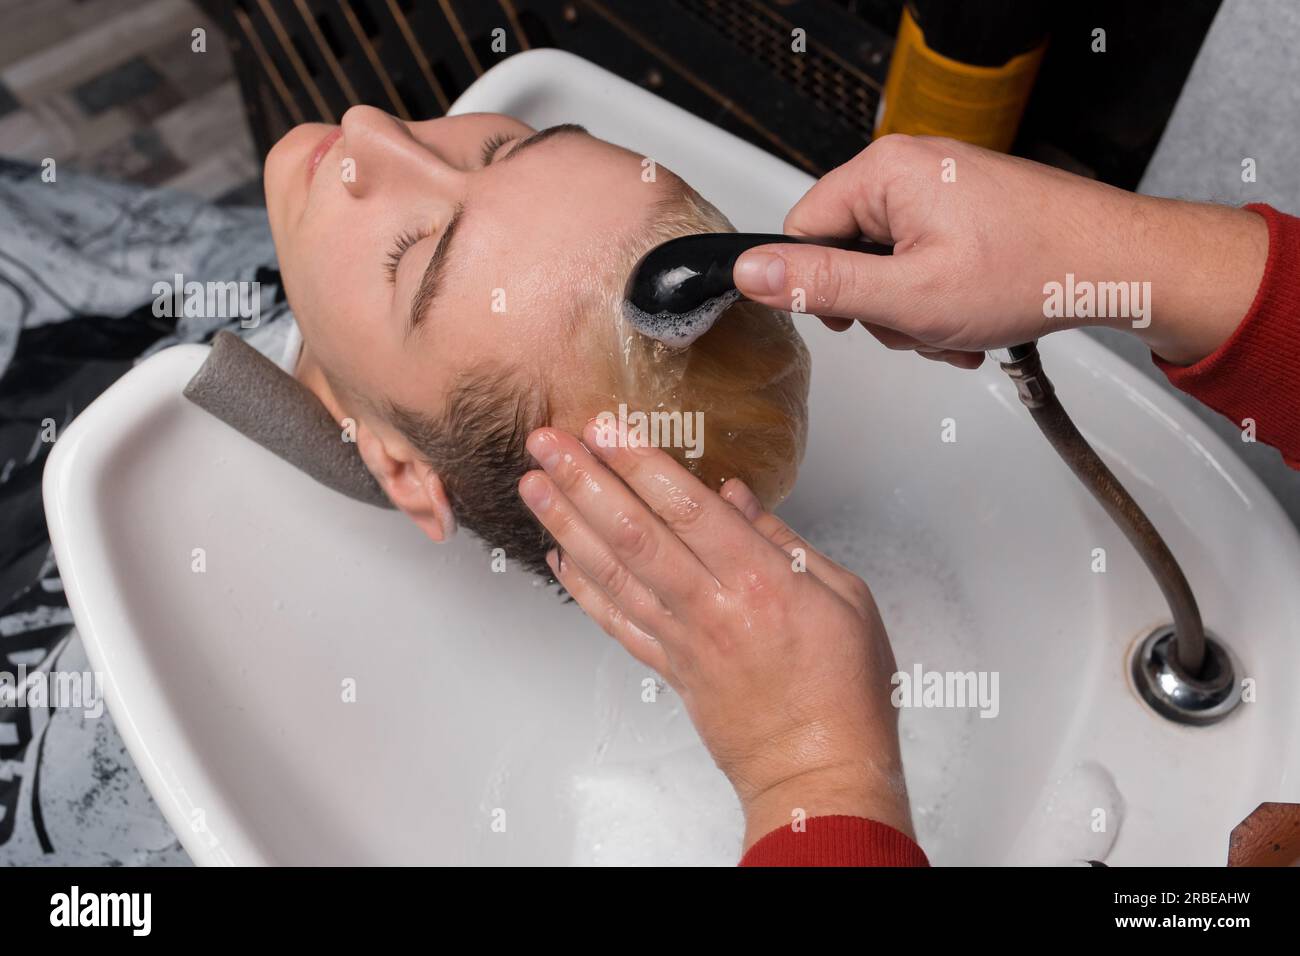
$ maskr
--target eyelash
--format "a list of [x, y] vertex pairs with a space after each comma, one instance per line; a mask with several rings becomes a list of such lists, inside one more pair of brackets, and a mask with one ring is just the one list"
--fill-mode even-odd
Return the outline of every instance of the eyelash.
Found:
[[[406, 251], [419, 241], [429, 237], [429, 232], [407, 232], [400, 234], [385, 259], [385, 271], [391, 284], [396, 284], [396, 275], [402, 258]], [[489, 165], [495, 153], [503, 146], [514, 139], [513, 135], [506, 133], [497, 133], [489, 137], [482, 145], [481, 160], [484, 166]]]
[[506, 133], [497, 133], [489, 137], [482, 146], [481, 159], [483, 166], [489, 165], [496, 151], [516, 137]]
[[388, 253], [385, 260], [385, 271], [391, 284], [395, 284], [397, 271], [404, 253], [412, 246], [422, 240], [429, 237], [430, 233], [426, 232], [411, 232], [407, 231], [399, 235], [393, 247]]

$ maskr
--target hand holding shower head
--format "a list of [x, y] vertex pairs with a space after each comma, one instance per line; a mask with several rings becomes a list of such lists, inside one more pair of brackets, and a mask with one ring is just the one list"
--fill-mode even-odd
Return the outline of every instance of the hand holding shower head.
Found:
[[[1131, 542], [1155, 578], [1170, 607], [1174, 627], [1155, 632], [1143, 642], [1141, 653], [1132, 663], [1133, 678], [1144, 700], [1161, 715], [1184, 724], [1205, 725], [1223, 719], [1239, 700], [1231, 657], [1217, 641], [1206, 636], [1195, 599], [1183, 572], [1157, 530], [1069, 419], [1043, 370], [1035, 341], [990, 351], [1016, 383], [1019, 397], [1048, 441]], [[705, 233], [672, 239], [651, 249], [635, 264], [624, 291], [623, 314], [640, 333], [672, 347], [684, 347], [703, 335], [740, 295], [733, 281], [733, 265], [743, 252], [760, 244], [807, 243], [883, 255], [892, 254], [892, 246], [856, 240], [796, 237], [777, 234]]]
[[890, 255], [893, 246], [861, 240], [789, 236], [778, 234], [739, 233], [702, 233], [672, 239], [649, 250], [634, 266], [625, 289], [623, 307], [624, 316], [641, 334], [673, 347], [684, 347], [703, 335], [726, 309], [741, 297], [732, 278], [733, 265], [742, 253], [756, 246], [780, 243], [803, 243], [853, 250], [876, 255]]

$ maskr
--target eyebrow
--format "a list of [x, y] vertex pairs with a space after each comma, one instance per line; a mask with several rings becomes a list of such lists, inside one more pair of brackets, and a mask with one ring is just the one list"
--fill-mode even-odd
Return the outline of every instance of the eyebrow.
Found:
[[553, 126], [543, 129], [532, 134], [523, 140], [500, 160], [493, 162], [505, 162], [515, 157], [524, 150], [547, 140], [555, 135], [576, 133], [586, 135], [588, 131], [580, 124], [567, 123]]
[[[411, 301], [407, 332], [408, 336], [418, 329], [431, 306], [439, 291], [453, 237], [464, 218], [465, 206], [458, 202], [439, 240], [422, 275]], [[556, 135], [576, 133], [585, 135], [588, 131], [580, 125], [569, 123], [549, 127], [534, 133], [523, 140], [501, 159], [492, 164], [503, 163], [510, 160], [526, 149], [541, 143]]]
[[464, 203], [457, 203], [451, 217], [448, 221], [424, 271], [411, 301], [407, 332], [408, 336], [416, 331], [437, 295], [451, 243], [459, 225], [463, 221]]

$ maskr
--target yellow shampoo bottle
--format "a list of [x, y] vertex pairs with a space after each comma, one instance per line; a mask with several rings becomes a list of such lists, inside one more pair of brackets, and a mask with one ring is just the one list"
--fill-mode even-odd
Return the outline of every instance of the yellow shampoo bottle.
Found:
[[877, 117], [875, 137], [893, 133], [945, 136], [1004, 152], [1012, 145], [1047, 45], [1046, 21], [1040, 0], [907, 0]]

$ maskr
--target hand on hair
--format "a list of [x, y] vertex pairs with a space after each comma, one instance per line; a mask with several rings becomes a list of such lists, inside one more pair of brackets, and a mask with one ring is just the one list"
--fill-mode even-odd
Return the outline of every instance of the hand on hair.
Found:
[[[966, 368], [980, 365], [983, 350], [1022, 343], [1063, 328], [1103, 324], [1135, 333], [1154, 351], [1175, 364], [1191, 364], [1212, 352], [1229, 337], [1249, 308], [1267, 257], [1268, 235], [1264, 218], [1248, 210], [1141, 196], [1047, 166], [947, 139], [896, 135], [883, 137], [817, 182], [786, 216], [784, 231], [797, 235], [865, 238], [896, 244], [892, 257], [806, 245], [761, 245], [739, 257], [734, 273], [738, 287], [749, 299], [789, 310], [798, 290], [803, 290], [804, 311], [819, 315], [832, 329], [843, 330], [858, 321], [890, 349], [907, 349]], [[1066, 285], [1068, 275], [1087, 284], [1150, 283], [1146, 316], [1049, 314], [1047, 284]]]
[[679, 693], [704, 743], [735, 788], [746, 815], [746, 845], [804, 815], [846, 814], [871, 818], [912, 835], [900, 755], [896, 711], [890, 701], [894, 657], [870, 591], [860, 579], [810, 547], [774, 515], [765, 512], [742, 481], [727, 481], [719, 497], [660, 449], [621, 446], [594, 421], [585, 428], [584, 441], [549, 427], [531, 433], [527, 447], [544, 470], [528, 472], [520, 481], [521, 496], [560, 545], [547, 559], [556, 577], [593, 620]]

